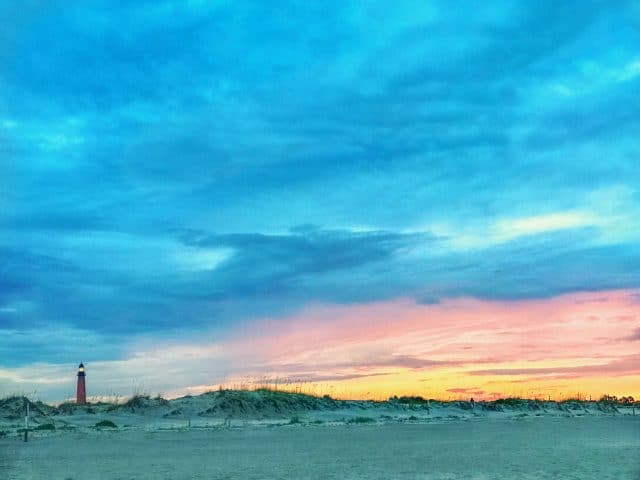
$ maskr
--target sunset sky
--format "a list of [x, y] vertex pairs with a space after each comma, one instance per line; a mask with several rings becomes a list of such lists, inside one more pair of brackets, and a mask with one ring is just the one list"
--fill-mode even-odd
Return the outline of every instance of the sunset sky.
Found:
[[636, 1], [402, 1], [242, 2], [197, 0], [0, 2], [0, 396], [24, 392], [52, 402], [73, 397], [77, 363], [86, 363], [88, 396], [198, 393], [223, 385], [249, 388], [266, 383], [348, 398], [386, 398], [396, 393], [442, 398], [546, 397], [640, 395], [640, 3]]

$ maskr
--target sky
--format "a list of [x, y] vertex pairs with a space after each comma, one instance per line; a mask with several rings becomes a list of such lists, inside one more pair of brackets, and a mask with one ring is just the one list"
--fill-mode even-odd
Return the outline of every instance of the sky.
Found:
[[73, 397], [77, 363], [85, 362], [89, 397], [127, 396], [139, 392], [174, 396], [226, 386], [250, 388], [266, 384], [347, 398], [385, 398], [396, 393], [442, 398], [546, 397], [640, 395], [640, 51], [640, 1], [402, 1], [243, 2], [183, 0], [89, 1], [0, 1], [0, 191], [0, 395], [26, 393], [52, 402]]

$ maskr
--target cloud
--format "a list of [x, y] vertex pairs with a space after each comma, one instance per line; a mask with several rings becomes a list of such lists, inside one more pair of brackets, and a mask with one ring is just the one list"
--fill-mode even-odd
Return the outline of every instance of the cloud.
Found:
[[499, 221], [495, 226], [496, 233], [500, 240], [507, 240], [523, 236], [568, 229], [573, 229], [593, 225], [594, 219], [588, 214], [581, 212], [566, 212], [537, 216], [504, 220]]
[[467, 388], [465, 387], [458, 387], [454, 388], [451, 388], [446, 390], [447, 392], [454, 393], [467, 394], [482, 395], [486, 392], [485, 391], [476, 387]]
[[270, 377], [251, 381], [254, 385], [263, 385], [267, 383], [270, 385], [279, 385], [284, 388], [288, 385], [298, 385], [306, 383], [337, 382], [342, 382], [352, 380], [366, 379], [372, 377], [376, 377], [389, 375], [388, 373], [378, 372], [373, 372], [369, 373], [335, 374], [303, 373], [293, 373], [284, 377]]
[[[347, 369], [361, 369], [372, 370], [390, 367], [394, 368], [418, 370], [430, 368], [439, 368], [453, 366], [459, 366], [462, 362], [453, 360], [435, 360], [406, 355], [381, 355], [379, 352], [375, 355], [370, 355], [363, 358], [351, 359], [350, 361], [334, 362], [317, 362], [316, 365], [320, 366], [324, 369], [336, 370]], [[278, 368], [286, 369], [294, 371], [299, 370], [303, 370], [309, 367], [309, 363], [277, 364]], [[297, 378], [298, 374], [291, 374]]]
[[[533, 4], [498, 2], [480, 10], [467, 1], [454, 8], [445, 2], [395, 4], [327, 1], [320, 4], [285, 2], [276, 14], [261, 2], [161, 2], [71, 3], [63, 10], [48, 2], [19, 6], [1, 4], [0, 61], [0, 332], [8, 332], [1, 350], [15, 337], [23, 350], [4, 362], [11, 365], [64, 360], [56, 351], [57, 332], [81, 331], [108, 345], [96, 351], [97, 360], [126, 358], [119, 343], [144, 339], [187, 341], [209, 330], [226, 340], [261, 318], [272, 318], [276, 324], [318, 305], [384, 304], [401, 298], [431, 306], [464, 296], [486, 301], [550, 299], [573, 293], [640, 287], [640, 232], [635, 221], [640, 211], [637, 128], [637, 86], [638, 15], [632, 3], [591, 2], [580, 9], [547, 1]], [[377, 366], [392, 357], [400, 369], [418, 365], [430, 356], [385, 352]], [[31, 331], [54, 331], [49, 342]], [[85, 351], [74, 342], [67, 355]]]
[[[81, 234], [16, 236], [23, 240], [19, 250], [4, 250], [5, 286], [0, 296], [6, 306], [21, 301], [31, 307], [9, 314], [5, 312], [0, 328], [21, 325], [26, 329], [43, 321], [111, 333], [143, 334], [152, 331], [161, 336], [205, 328], [237, 329], [254, 317], [287, 315], [312, 303], [348, 303], [387, 300], [407, 295], [427, 304], [449, 297], [462, 296], [505, 299], [542, 298], [578, 290], [591, 291], [638, 285], [634, 267], [640, 257], [634, 245], [585, 246], [593, 237], [592, 230], [574, 230], [532, 235], [478, 250], [448, 250], [446, 238], [423, 233], [335, 230], [308, 227], [280, 234], [211, 234], [200, 231], [186, 231], [165, 236], [116, 234], [97, 231]], [[42, 254], [30, 253], [37, 248]]]
[[630, 336], [624, 337], [625, 340], [632, 341], [640, 341], [640, 328], [637, 328]]
[[623, 376], [640, 374], [640, 356], [636, 355], [629, 355], [601, 364], [574, 366], [570, 367], [519, 368], [506, 368], [479, 370], [475, 370], [469, 373], [473, 375], [504, 376], [535, 375], [548, 375], [554, 378], [576, 378], [600, 375]]
[[[181, 334], [162, 337], [155, 332], [130, 334], [124, 342], [119, 332], [102, 332], [50, 325], [45, 328], [0, 330], [0, 352], [5, 352], [4, 381], [6, 393], [35, 388], [48, 398], [61, 399], [72, 385], [74, 365], [82, 359], [91, 371], [92, 390], [96, 395], [130, 394], [135, 387], [179, 394], [189, 391], [202, 391], [220, 385], [260, 384], [265, 379], [333, 385], [339, 392], [376, 392], [377, 397], [428, 390], [430, 396], [446, 392], [476, 394], [486, 386], [480, 382], [496, 381], [506, 389], [514, 376], [532, 380], [531, 384], [550, 388], [545, 382], [563, 377], [578, 386], [603, 376], [612, 379], [638, 375], [638, 357], [633, 344], [618, 342], [629, 322], [616, 320], [637, 310], [636, 291], [607, 292], [572, 294], [545, 300], [487, 301], [459, 298], [423, 306], [407, 299], [386, 302], [310, 307], [286, 317], [261, 318], [229, 333], [214, 329], [199, 329], [196, 335]], [[508, 327], [510, 335], [498, 335]], [[32, 358], [42, 358], [48, 361], [33, 362]], [[430, 382], [422, 382], [427, 371]], [[451, 389], [469, 388], [466, 392]]]
[[[218, 270], [206, 287], [213, 295], [249, 298], [253, 297], [289, 295], [293, 296], [310, 295], [324, 289], [324, 279], [333, 277], [338, 283], [340, 274], [348, 276], [373, 269], [378, 265], [383, 268], [399, 253], [410, 246], [417, 238], [413, 235], [403, 235], [385, 231], [354, 233], [347, 231], [311, 230], [284, 235], [242, 234], [187, 236], [184, 240], [188, 246], [212, 248], [228, 248], [236, 252]], [[422, 241], [427, 242], [433, 241], [423, 234]]]

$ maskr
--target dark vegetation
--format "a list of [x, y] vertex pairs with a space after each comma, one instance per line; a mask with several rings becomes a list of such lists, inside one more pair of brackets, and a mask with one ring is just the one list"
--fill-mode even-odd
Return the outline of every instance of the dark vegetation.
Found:
[[370, 423], [374, 423], [377, 421], [373, 418], [369, 417], [365, 417], [359, 416], [360, 417], [356, 417], [349, 419], [348, 419], [346, 423], [351, 424], [361, 424]]
[[36, 416], [47, 416], [56, 411], [56, 408], [39, 401], [34, 402], [23, 396], [11, 396], [1, 399], [0, 400], [0, 416], [10, 420], [15, 420], [24, 418], [25, 412], [25, 405], [28, 403], [31, 415]]
[[638, 406], [640, 403], [640, 401], [636, 401], [633, 396], [624, 396], [619, 398], [613, 395], [603, 395], [598, 402], [603, 403], [610, 404], [617, 405], [615, 404], [627, 406], [634, 405]]
[[165, 407], [169, 405], [169, 401], [165, 399], [158, 395], [158, 396], [152, 398], [148, 395], [138, 395], [133, 396], [123, 404], [118, 406], [118, 409], [129, 410], [133, 413], [137, 410], [159, 407]]
[[34, 428], [35, 431], [53, 431], [56, 429], [54, 424], [50, 423], [45, 423], [47, 424], [41, 424]]
[[332, 399], [328, 396], [319, 397], [298, 393], [292, 393], [267, 389], [259, 389], [254, 391], [240, 390], [222, 390], [205, 393], [210, 406], [197, 414], [201, 416], [251, 416], [262, 417], [278, 416], [302, 411], [325, 410], [330, 410], [343, 407], [347, 402]]
[[405, 396], [397, 397], [399, 396], [394, 396], [389, 399], [389, 403], [396, 403], [404, 405], [428, 405], [431, 401], [419, 396]]
[[99, 429], [106, 428], [117, 428], [117, 426], [112, 421], [108, 420], [104, 420], [97, 422], [95, 425], [95, 427]]

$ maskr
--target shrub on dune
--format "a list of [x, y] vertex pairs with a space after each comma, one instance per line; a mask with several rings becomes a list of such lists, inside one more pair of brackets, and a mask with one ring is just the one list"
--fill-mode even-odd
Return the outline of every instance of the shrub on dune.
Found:
[[369, 417], [355, 417], [350, 419], [346, 422], [349, 424], [357, 424], [374, 423], [376, 419]]
[[50, 423], [46, 423], [48, 424], [42, 424], [37, 426], [34, 430], [39, 431], [51, 431], [55, 430], [55, 428], [54, 424]]
[[108, 420], [103, 420], [101, 421], [96, 423], [95, 426], [95, 427], [99, 429], [106, 428], [117, 428], [117, 426], [112, 421]]

